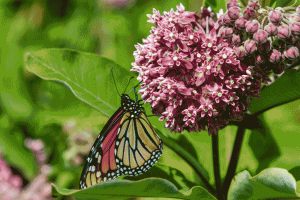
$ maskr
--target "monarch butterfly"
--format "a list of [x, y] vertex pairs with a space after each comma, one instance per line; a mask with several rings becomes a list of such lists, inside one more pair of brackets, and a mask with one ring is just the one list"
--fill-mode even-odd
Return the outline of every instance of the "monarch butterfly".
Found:
[[121, 106], [113, 115], [106, 124], [100, 133], [92, 147], [85, 162], [80, 181], [80, 189], [84, 189], [91, 186], [108, 180], [115, 179], [122, 175], [128, 175], [133, 176], [142, 174], [152, 167], [162, 154], [162, 141], [148, 120], [143, 107], [139, 103], [143, 100], [138, 100], [137, 94], [135, 88], [138, 86], [134, 87], [136, 101], [130, 99], [129, 94], [122, 94], [121, 99]]

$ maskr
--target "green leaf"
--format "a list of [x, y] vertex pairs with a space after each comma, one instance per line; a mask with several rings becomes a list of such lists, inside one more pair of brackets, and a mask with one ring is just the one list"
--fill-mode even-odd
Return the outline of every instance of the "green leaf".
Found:
[[276, 7], [286, 7], [287, 5], [291, 5], [296, 3], [296, 5], [293, 6], [296, 7], [297, 7], [297, 4], [298, 4], [297, 1], [290, 0], [284, 1], [280, 0], [276, 0]]
[[277, 198], [286, 199], [295, 199], [298, 197], [296, 193], [296, 181], [292, 175], [285, 169], [277, 168], [269, 168], [264, 170], [256, 176], [252, 177], [251, 176], [248, 171], [244, 171], [236, 175], [231, 183], [228, 195], [228, 199], [230, 200], [267, 199], [279, 199]]
[[142, 180], [142, 179], [154, 177], [161, 178], [165, 179], [173, 183], [177, 188], [182, 189], [187, 189], [193, 187], [195, 184], [190, 181], [185, 177], [183, 173], [175, 168], [158, 163], [157, 163], [152, 167], [148, 170], [148, 171], [141, 175], [137, 176], [125, 176], [125, 178], [123, 179], [130, 180]]
[[251, 114], [258, 114], [266, 111], [272, 108], [295, 100], [300, 98], [300, 73], [293, 69], [286, 72], [272, 84], [263, 89], [261, 93], [260, 94], [260, 99], [254, 98], [253, 97], [251, 105], [250, 110]]
[[271, 0], [259, 0], [259, 2], [262, 8], [266, 8], [266, 6], [272, 6], [270, 4]]
[[[212, 7], [212, 12], [217, 13], [218, 13], [220, 9], [223, 9], [224, 13], [226, 10], [226, 2], [223, 0], [208, 0], [210, 1], [206, 1], [204, 2], [206, 7], [209, 8], [207, 7]], [[201, 8], [197, 8], [196, 10], [200, 9]]]
[[263, 127], [252, 130], [251, 134], [250, 135], [248, 143], [251, 150], [256, 159], [259, 161], [259, 166], [258, 166], [256, 171], [257, 173], [266, 168], [271, 164], [271, 162], [278, 158], [281, 154], [280, 149], [268, 125], [265, 120], [263, 115], [259, 115], [258, 118], [260, 121], [262, 126]]
[[187, 192], [179, 191], [173, 184], [166, 180], [157, 178], [150, 178], [138, 181], [118, 180], [113, 180], [101, 183], [86, 189], [82, 190], [72, 190], [61, 188], [55, 185], [52, 185], [52, 195], [56, 196], [60, 195], [73, 196], [77, 199], [115, 199], [126, 199], [130, 197], [164, 197], [170, 199], [178, 198], [183, 199], [190, 199], [188, 200], [197, 199], [215, 199], [212, 195], [208, 193], [205, 189], [199, 186], [195, 186], [188, 191]]
[[[66, 84], [79, 99], [87, 103], [107, 116], [111, 116], [117, 109], [120, 105], [120, 97], [119, 97], [114, 84], [111, 70], [113, 67], [113, 73], [117, 86], [118, 91], [123, 92], [129, 80], [132, 76], [131, 73], [110, 60], [93, 54], [65, 49], [43, 49], [45, 50], [27, 52], [25, 55], [25, 63], [28, 70], [34, 73], [43, 79], [60, 81]], [[127, 88], [132, 88], [137, 82], [137, 80], [132, 80]]]

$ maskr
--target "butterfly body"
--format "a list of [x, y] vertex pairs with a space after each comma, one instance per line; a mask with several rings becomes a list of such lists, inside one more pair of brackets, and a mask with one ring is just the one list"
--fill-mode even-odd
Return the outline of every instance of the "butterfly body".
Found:
[[121, 95], [121, 106], [109, 120], [97, 138], [90, 151], [86, 160], [80, 180], [80, 189], [86, 188], [104, 181], [114, 179], [122, 175], [129, 175], [133, 176], [142, 174], [152, 167], [159, 158], [162, 153], [162, 141], [148, 120], [145, 114], [144, 109], [139, 103], [139, 101], [134, 101], [126, 94]]

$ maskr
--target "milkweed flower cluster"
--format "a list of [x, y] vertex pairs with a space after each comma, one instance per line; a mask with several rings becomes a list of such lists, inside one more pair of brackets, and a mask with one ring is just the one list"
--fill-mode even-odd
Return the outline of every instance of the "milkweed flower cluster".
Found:
[[[146, 102], [150, 102], [153, 113], [162, 115], [159, 120], [166, 120], [165, 126], [174, 132], [207, 130], [214, 134], [231, 120], [242, 119], [244, 113], [248, 111], [252, 96], [259, 97], [261, 84], [267, 82], [271, 70], [265, 70], [260, 64], [266, 59], [263, 53], [261, 57], [256, 56], [254, 61], [250, 55], [254, 55], [258, 48], [266, 52], [271, 52], [272, 58], [277, 56], [272, 54], [271, 49], [272, 40], [268, 39], [269, 30], [261, 29], [257, 21], [253, 20], [260, 5], [256, 2], [250, 1], [242, 16], [240, 6], [237, 1], [230, 1], [227, 5], [228, 11], [217, 19], [218, 23], [213, 22], [215, 15], [204, 7], [199, 15], [194, 12], [185, 11], [184, 5], [177, 6], [177, 11], [164, 12], [162, 16], [159, 11], [153, 9], [153, 15], [148, 15], [150, 23], [154, 23], [157, 27], [152, 27], [151, 34], [143, 40], [143, 44], [138, 44], [134, 53], [135, 61], [131, 70], [139, 73], [138, 80], [143, 82], [139, 91]], [[295, 55], [297, 50], [293, 49], [286, 49], [286, 55]], [[246, 40], [240, 35], [245, 30], [249, 36]], [[239, 27], [233, 27], [236, 23]], [[235, 34], [238, 30], [240, 34]]]
[[23, 186], [23, 182], [21, 177], [18, 175], [13, 174], [12, 170], [11, 169], [4, 159], [0, 156], [0, 193], [1, 199], [6, 200], [11, 200], [17, 198], [20, 193]]
[[27, 138], [25, 141], [25, 146], [31, 150], [35, 156], [37, 162], [39, 166], [39, 172], [38, 176], [34, 179], [24, 188], [22, 188], [22, 190], [18, 197], [18, 199], [27, 200], [41, 200], [52, 199], [51, 196], [51, 185], [47, 178], [47, 175], [51, 172], [51, 168], [46, 163], [47, 159], [47, 155], [45, 151], [45, 146], [44, 142], [40, 139], [33, 139]]
[[239, 59], [243, 60], [242, 62], [260, 67], [264, 72], [272, 70], [274, 73], [279, 74], [283, 72], [287, 65], [292, 64], [298, 61], [300, 41], [299, 39], [300, 31], [300, 8], [290, 7], [283, 8], [279, 7], [275, 9], [267, 7], [266, 9], [262, 8], [257, 1], [249, 1], [247, 6], [243, 10], [237, 0], [231, 0], [227, 5], [227, 12], [219, 17], [218, 22], [221, 27], [220, 34], [222, 38], [225, 38], [233, 43], [236, 48], [236, 53]]
[[42, 200], [51, 199], [51, 185], [48, 181], [46, 176], [49, 172], [49, 168], [46, 164], [41, 167], [41, 172], [34, 180], [24, 187], [23, 186], [23, 181], [21, 176], [13, 173], [13, 172], [7, 162], [0, 156], [0, 194], [1, 200], [13, 200], [17, 199], [28, 200]]
[[37, 163], [41, 165], [45, 164], [47, 157], [47, 156], [44, 150], [44, 144], [42, 140], [38, 139], [29, 139], [29, 138], [25, 140], [25, 146], [31, 150], [35, 155]]

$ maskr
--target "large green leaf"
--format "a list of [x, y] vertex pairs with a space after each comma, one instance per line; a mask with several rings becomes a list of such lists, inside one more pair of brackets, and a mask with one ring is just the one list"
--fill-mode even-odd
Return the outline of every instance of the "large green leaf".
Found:
[[138, 181], [119, 180], [115, 180], [104, 182], [83, 190], [71, 190], [62, 188], [52, 185], [52, 195], [56, 196], [60, 195], [73, 196], [77, 199], [108, 199], [126, 199], [130, 197], [164, 197], [170, 199], [187, 199], [191, 200], [195, 199], [215, 199], [212, 195], [208, 193], [205, 189], [199, 186], [196, 186], [185, 192], [178, 190], [175, 185], [166, 180], [158, 178], [151, 178]]
[[[113, 75], [114, 75], [118, 91], [123, 92], [129, 80], [132, 76], [131, 73], [121, 67], [112, 61], [94, 54], [65, 49], [46, 49], [44, 50], [27, 52], [25, 55], [25, 63], [28, 70], [34, 73], [43, 79], [60, 81], [66, 84], [78, 98], [92, 106], [107, 116], [111, 116], [117, 109], [120, 105], [120, 97], [119, 97], [114, 84], [111, 70], [113, 67]], [[137, 80], [132, 80], [127, 88], [132, 88], [137, 82]]]
[[260, 99], [254, 98], [253, 97], [251, 105], [250, 110], [251, 114], [258, 114], [263, 112], [274, 107], [287, 103], [300, 98], [300, 73], [293, 69], [286, 72], [272, 84], [263, 89], [261, 93], [260, 94]]
[[256, 176], [252, 177], [251, 176], [248, 171], [244, 171], [236, 175], [231, 184], [228, 195], [228, 200], [244, 200], [275, 199], [298, 199], [300, 196], [297, 196], [296, 191], [296, 181], [294, 178], [287, 170], [279, 168], [269, 168], [264, 170]]

